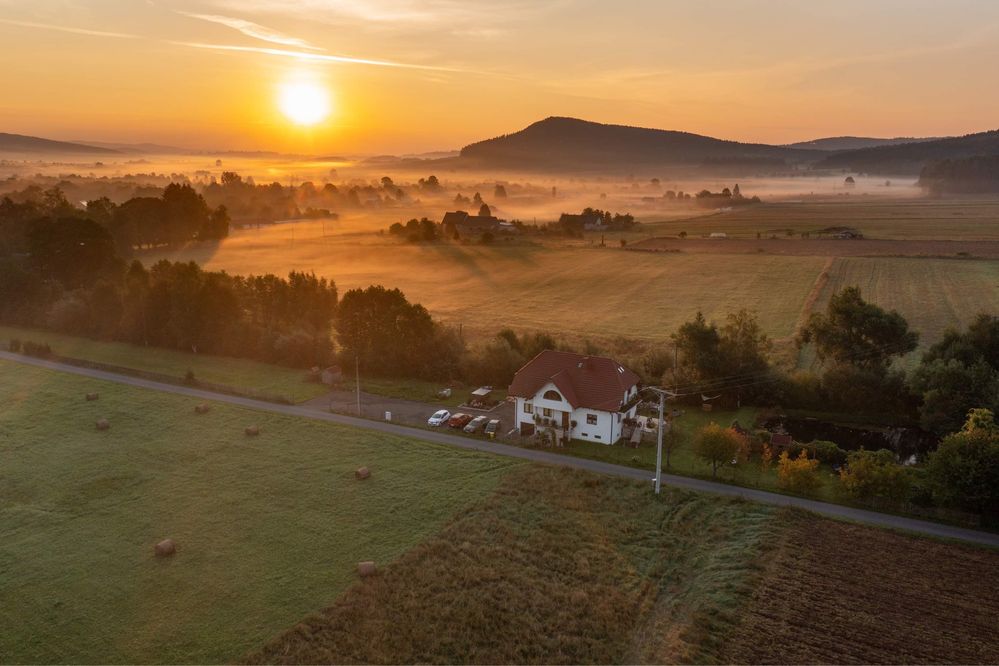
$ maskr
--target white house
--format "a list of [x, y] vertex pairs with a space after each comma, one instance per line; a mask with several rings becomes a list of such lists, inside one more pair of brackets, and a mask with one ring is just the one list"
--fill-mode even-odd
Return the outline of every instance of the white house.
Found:
[[517, 372], [507, 394], [516, 398], [516, 411], [515, 422], [522, 435], [531, 435], [539, 427], [553, 427], [567, 433], [572, 438], [612, 445], [622, 437], [623, 420], [636, 416], [639, 376], [610, 358], [584, 355], [567, 352], [547, 350], [541, 352]]

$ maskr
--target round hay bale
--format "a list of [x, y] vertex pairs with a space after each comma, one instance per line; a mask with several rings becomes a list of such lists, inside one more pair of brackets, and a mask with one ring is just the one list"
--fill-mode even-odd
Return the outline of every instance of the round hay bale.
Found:
[[109, 429], [110, 425], [109, 421], [105, 418], [100, 418], [96, 423], [96, 429], [99, 431], [105, 431]]
[[364, 480], [370, 478], [371, 474], [369, 468], [365, 467], [359, 467], [355, 472], [355, 478], [358, 480]]
[[94, 401], [98, 400], [99, 396], [99, 394], [95, 392], [93, 393], [86, 393], [85, 398], [88, 401]]
[[206, 403], [202, 403], [195, 406], [194, 409], [195, 413], [200, 414], [205, 414], [210, 410], [210, 406]]
[[168, 557], [174, 555], [177, 549], [176, 544], [173, 539], [167, 538], [157, 543], [154, 547], [154, 552], [157, 557]]
[[255, 425], [245, 427], [245, 432], [246, 436], [255, 436], [259, 435], [260, 431], [259, 427]]
[[371, 576], [376, 573], [376, 566], [374, 561], [363, 561], [358, 563], [357, 567], [358, 575], [363, 578]]

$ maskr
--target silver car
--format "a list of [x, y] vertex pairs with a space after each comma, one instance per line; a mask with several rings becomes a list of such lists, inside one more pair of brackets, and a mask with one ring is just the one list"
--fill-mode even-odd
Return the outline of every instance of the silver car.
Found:
[[488, 419], [484, 416], [477, 416], [468, 423], [463, 429], [465, 433], [473, 434], [479, 431], [486, 423]]

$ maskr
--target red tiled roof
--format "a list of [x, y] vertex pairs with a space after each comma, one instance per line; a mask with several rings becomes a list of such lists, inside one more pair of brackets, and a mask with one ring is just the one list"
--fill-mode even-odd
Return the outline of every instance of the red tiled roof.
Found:
[[568, 352], [545, 350], [537, 355], [517, 372], [509, 388], [508, 395], [530, 399], [548, 382], [553, 382], [565, 399], [575, 408], [588, 408], [615, 412], [621, 407], [625, 393], [639, 382], [639, 376], [610, 358], [584, 355]]

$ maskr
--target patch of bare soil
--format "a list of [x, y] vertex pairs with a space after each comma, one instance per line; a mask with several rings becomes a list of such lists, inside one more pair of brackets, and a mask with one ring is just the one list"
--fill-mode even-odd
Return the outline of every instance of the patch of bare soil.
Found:
[[863, 257], [924, 257], [947, 258], [999, 258], [999, 241], [895, 240], [861, 239], [852, 240], [784, 238], [755, 240], [751, 239], [732, 238], [721, 240], [663, 238], [645, 239], [629, 245], [626, 250], [671, 253], [680, 252], [694, 254], [762, 254], [796, 256]]
[[829, 521], [817, 521], [796, 515], [777, 548], [767, 556], [767, 575], [744, 611], [742, 622], [727, 639], [723, 662], [792, 664], [799, 663], [999, 663], [999, 552], [920, 539], [886, 531]]

